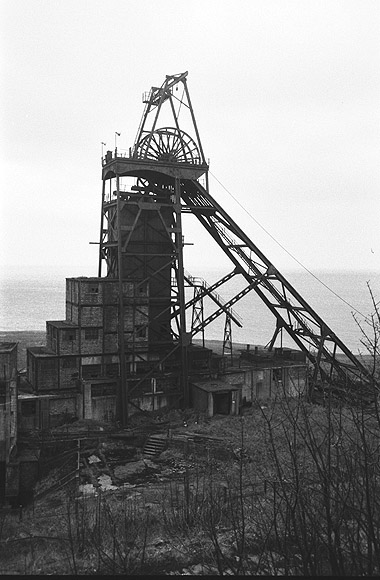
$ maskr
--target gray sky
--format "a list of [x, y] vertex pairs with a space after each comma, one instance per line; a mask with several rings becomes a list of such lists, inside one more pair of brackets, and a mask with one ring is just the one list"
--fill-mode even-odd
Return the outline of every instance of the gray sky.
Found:
[[[188, 85], [206, 157], [210, 159], [210, 171], [281, 244], [309, 269], [380, 269], [380, 2], [376, 0], [339, 1], [331, 0], [159, 0], [1, 0], [2, 107], [1, 151], [2, 183], [1, 264], [23, 269], [31, 265], [62, 270], [64, 275], [97, 275], [98, 247], [88, 242], [98, 241], [101, 199], [101, 140], [114, 149], [114, 131], [122, 132], [117, 145], [126, 149], [132, 146], [143, 110], [142, 93], [162, 83], [166, 75], [189, 71]], [[211, 176], [210, 192], [281, 271], [298, 265], [262, 231]], [[203, 270], [216, 264], [215, 254], [209, 250], [209, 237], [195, 225], [186, 231], [186, 241], [196, 243], [186, 249], [187, 269], [195, 274], [201, 262]]]

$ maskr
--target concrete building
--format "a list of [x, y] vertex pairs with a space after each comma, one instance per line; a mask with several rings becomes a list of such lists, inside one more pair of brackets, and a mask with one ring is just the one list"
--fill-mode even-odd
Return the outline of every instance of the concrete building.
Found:
[[0, 449], [0, 501], [4, 501], [6, 498], [15, 496], [18, 492], [18, 466], [14, 459], [17, 441], [17, 343], [10, 342], [8, 343], [0, 343]]
[[238, 414], [241, 406], [250, 405], [255, 402], [270, 400], [286, 397], [297, 397], [307, 394], [308, 380], [308, 366], [306, 362], [306, 357], [301, 351], [285, 348], [277, 348], [273, 351], [269, 351], [265, 348], [255, 347], [252, 352], [249, 348], [241, 351], [239, 363], [220, 372], [213, 378], [207, 380], [191, 382], [191, 401], [193, 407], [210, 417], [216, 414]]
[[[66, 279], [66, 320], [46, 322], [46, 346], [31, 347], [27, 349], [27, 378], [31, 391], [20, 396], [20, 430], [49, 428], [75, 418], [89, 418], [112, 422], [116, 420], [119, 401], [120, 354], [119, 343], [119, 280], [107, 278], [79, 278]], [[163, 345], [145, 324], [151, 305], [149, 299], [149, 284], [123, 280], [122, 289], [123, 293], [124, 341], [130, 388], [137, 384], [129, 411], [130, 415], [138, 409], [153, 410], [168, 406], [177, 406], [180, 394], [176, 378], [179, 361], [175, 356], [167, 358], [164, 365], [145, 381], [140, 379], [159, 357], [157, 352]], [[209, 375], [211, 367], [211, 350], [190, 344], [189, 349], [189, 363], [194, 375]]]
[[194, 409], [205, 414], [206, 416], [211, 417], [216, 414], [233, 415], [239, 414], [241, 399], [241, 385], [231, 385], [222, 380], [211, 379], [207, 381], [196, 382], [191, 383], [191, 401]]
[[[277, 319], [276, 328], [280, 329], [280, 311], [268, 296], [272, 293], [278, 301], [280, 291], [274, 288], [279, 273], [262, 254], [260, 266], [253, 258], [257, 248], [210, 194], [208, 190], [208, 165], [203, 150], [188, 90], [186, 73], [167, 75], [161, 87], [154, 87], [142, 97], [145, 107], [134, 145], [127, 151], [107, 151], [102, 160], [102, 198], [99, 243], [98, 277], [68, 278], [66, 282], [66, 320], [47, 322], [46, 347], [29, 348], [27, 352], [27, 377], [31, 392], [21, 405], [35, 410], [34, 421], [40, 428], [73, 418], [99, 418], [106, 421], [119, 420], [126, 425], [130, 414], [139, 409], [154, 410], [164, 407], [189, 407], [191, 383], [220, 378], [219, 363], [208, 349], [192, 346], [193, 338], [200, 334], [204, 337], [204, 328], [222, 314], [226, 316], [224, 346], [228, 346], [231, 321], [241, 326], [242, 322], [231, 307], [252, 289], [265, 297]], [[233, 270], [211, 285], [201, 282], [185, 270], [183, 217], [187, 213], [202, 224], [224, 253], [231, 258]], [[252, 401], [257, 393], [253, 393], [253, 382], [257, 391], [271, 383], [264, 368], [256, 378], [240, 370], [233, 380], [241, 385], [242, 401]], [[234, 277], [243, 275], [244, 287], [226, 303], [220, 298], [219, 288]], [[217, 309], [208, 316], [204, 317], [203, 302], [208, 297]], [[181, 120], [174, 90], [183, 88]], [[194, 299], [187, 300], [185, 288], [193, 285]], [[213, 404], [218, 407], [221, 395], [214, 394]], [[25, 426], [33, 419], [22, 416]], [[297, 320], [299, 325], [301, 308], [297, 306]], [[192, 308], [191, 328], [189, 324], [189, 308]], [[285, 289], [285, 280], [281, 278], [281, 291]], [[293, 289], [286, 283], [287, 293]]]

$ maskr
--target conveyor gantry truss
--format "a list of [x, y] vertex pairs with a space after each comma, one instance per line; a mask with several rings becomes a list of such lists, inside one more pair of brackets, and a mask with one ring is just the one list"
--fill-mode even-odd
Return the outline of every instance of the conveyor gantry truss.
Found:
[[[133, 148], [126, 154], [108, 151], [103, 161], [103, 193], [99, 264], [99, 277], [104, 260], [107, 266], [107, 276], [118, 277], [122, 297], [125, 274], [123, 269], [124, 260], [134, 258], [133, 236], [139, 224], [139, 216], [148, 209], [147, 201], [154, 204], [162, 226], [158, 236], [167, 240], [160, 251], [150, 256], [162, 256], [161, 267], [150, 271], [148, 278], [157, 279], [168, 266], [171, 270], [171, 297], [169, 303], [164, 304], [161, 312], [156, 308], [153, 318], [148, 316], [144, 325], [149, 329], [170, 309], [172, 341], [141, 378], [140, 383], [150, 376], [176, 351], [180, 352], [181, 367], [179, 380], [185, 404], [188, 403], [187, 370], [187, 350], [192, 338], [220, 314], [225, 313], [237, 324], [241, 324], [231, 308], [245, 294], [254, 291], [273, 314], [276, 322], [276, 330], [268, 348], [273, 347], [277, 334], [284, 329], [313, 365], [311, 388], [326, 385], [336, 392], [354, 399], [372, 395], [378, 387], [367, 370], [332, 330], [209, 193], [208, 182], [208, 166], [205, 159], [187, 85], [187, 72], [168, 77], [160, 87], [154, 87], [142, 97], [145, 107]], [[185, 284], [193, 284], [193, 279], [184, 271], [182, 220], [183, 213], [189, 213], [196, 217], [233, 264], [233, 270], [210, 287], [204, 285], [198, 288], [194, 298], [186, 303]], [[234, 276], [242, 276], [246, 283], [244, 289], [226, 303], [219, 303], [217, 311], [204, 320], [197, 316], [190, 331], [186, 330], [185, 310], [207, 295], [213, 298], [214, 291]], [[119, 344], [122, 364], [121, 381], [125, 385], [124, 406], [139, 382], [128, 390], [129, 376], [125, 366], [125, 354], [131, 355], [131, 347], [124, 342], [124, 327], [120, 325]], [[135, 203], [138, 210], [129, 226], [123, 225], [120, 217], [128, 203]], [[125, 176], [137, 178], [137, 183], [129, 193], [123, 192], [119, 182]], [[190, 133], [180, 127], [179, 119], [183, 112], [187, 114]], [[160, 126], [159, 122], [166, 114], [171, 116], [171, 125]], [[142, 194], [137, 202], [133, 202], [133, 192]], [[106, 194], [106, 183], [110, 180], [110, 193]], [[115, 191], [111, 194], [111, 179], [115, 184]], [[120, 312], [126, 306], [120, 301]], [[116, 209], [110, 213], [110, 203]], [[137, 351], [132, 355], [138, 357]]]

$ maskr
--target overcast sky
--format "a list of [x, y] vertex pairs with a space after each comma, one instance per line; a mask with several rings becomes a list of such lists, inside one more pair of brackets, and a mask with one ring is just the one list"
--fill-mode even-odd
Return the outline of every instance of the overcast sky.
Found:
[[[1, 170], [2, 188], [1, 265], [27, 270], [28, 265], [62, 270], [65, 276], [97, 275], [98, 246], [88, 244], [99, 239], [101, 196], [101, 140], [113, 150], [115, 131], [122, 132], [117, 145], [126, 149], [133, 144], [143, 110], [141, 93], [163, 83], [165, 75], [188, 71], [188, 85], [205, 154], [210, 160], [210, 192], [280, 271], [299, 267], [247, 214], [214, 179], [214, 175], [258, 222], [308, 269], [380, 269], [380, 2], [367, 0], [191, 0], [1, 0], [2, 81], [1, 86]], [[203, 250], [209, 239], [196, 225], [185, 231], [186, 241], [196, 243], [186, 249], [187, 269], [195, 274], [216, 264], [215, 254]]]

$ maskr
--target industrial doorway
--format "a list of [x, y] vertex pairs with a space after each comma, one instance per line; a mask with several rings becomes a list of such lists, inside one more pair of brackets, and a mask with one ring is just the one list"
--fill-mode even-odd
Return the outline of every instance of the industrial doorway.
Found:
[[214, 393], [213, 398], [213, 404], [214, 414], [226, 414], [226, 415], [230, 414], [231, 408], [231, 392], [225, 393], [217, 393], [219, 394]]

